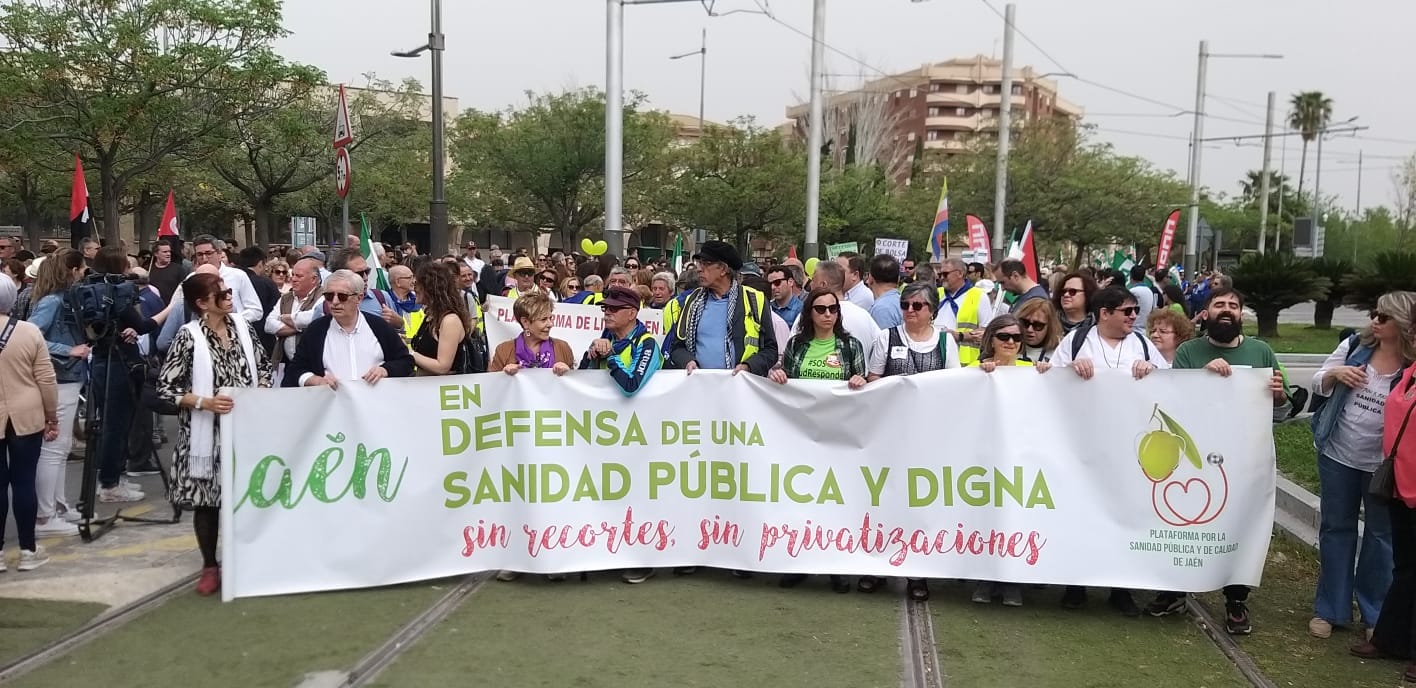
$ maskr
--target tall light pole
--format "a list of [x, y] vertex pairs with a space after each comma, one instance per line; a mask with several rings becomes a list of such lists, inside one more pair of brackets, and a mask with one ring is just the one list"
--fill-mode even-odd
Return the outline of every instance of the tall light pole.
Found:
[[1265, 251], [1268, 211], [1268, 202], [1270, 191], [1270, 175], [1271, 153], [1276, 95], [1275, 91], [1269, 91], [1267, 95], [1267, 105], [1265, 131], [1263, 150], [1259, 196], [1260, 204], [1259, 210], [1260, 234], [1257, 250], [1258, 254], [1263, 255]]
[[1313, 210], [1315, 230], [1323, 225], [1323, 207], [1320, 192], [1322, 161], [1322, 145], [1325, 135], [1334, 127], [1343, 127], [1356, 121], [1360, 116], [1354, 116], [1342, 122], [1326, 125], [1319, 130], [1317, 141], [1316, 163]]
[[1209, 53], [1207, 41], [1202, 40], [1199, 44], [1196, 91], [1191, 157], [1191, 191], [1187, 222], [1187, 236], [1185, 252], [1185, 265], [1188, 275], [1194, 275], [1198, 273], [1199, 266], [1197, 260], [1199, 208], [1199, 194], [1201, 183], [1201, 163], [1203, 144], [1203, 133], [1207, 63], [1209, 58], [1231, 58], [1282, 59], [1282, 55], [1268, 54]]
[[693, 51], [671, 56], [669, 60], [678, 60], [696, 55], [700, 56], [700, 91], [699, 114], [699, 137], [703, 137], [705, 130], [706, 77], [706, 61], [707, 57], [706, 40], [706, 26], [702, 31], [701, 46], [699, 50]]
[[628, 233], [623, 227], [623, 56], [624, 47], [623, 10], [625, 5], [661, 4], [681, 2], [696, 2], [700, 0], [606, 0], [606, 122], [604, 225], [603, 237], [613, 254], [623, 257], [627, 255], [625, 240]]
[[442, 255], [449, 251], [448, 236], [448, 216], [445, 195], [445, 126], [443, 104], [443, 78], [442, 61], [445, 48], [445, 38], [442, 32], [441, 9], [441, 0], [431, 0], [431, 20], [427, 43], [411, 51], [391, 53], [397, 57], [413, 58], [425, 51], [431, 51], [432, 107], [432, 191], [429, 205], [430, 249], [434, 255]]
[[1007, 253], [1006, 207], [1007, 197], [1008, 159], [1010, 146], [1012, 90], [1012, 68], [1014, 45], [1015, 5], [1010, 3], [1005, 6], [1005, 20], [1000, 90], [1000, 104], [998, 122], [998, 146], [996, 164], [995, 184], [993, 261], [997, 263], [1003, 260]]
[[823, 143], [824, 122], [822, 96], [822, 77], [824, 57], [825, 19], [825, 0], [814, 0], [812, 42], [810, 69], [810, 94], [809, 117], [807, 188], [804, 247], [803, 258], [819, 258], [819, 215], [821, 151]]

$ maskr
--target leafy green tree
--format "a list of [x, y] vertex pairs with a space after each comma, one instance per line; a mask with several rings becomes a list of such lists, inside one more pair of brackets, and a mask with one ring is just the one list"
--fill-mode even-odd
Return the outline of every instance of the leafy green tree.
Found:
[[1354, 274], [1353, 265], [1348, 261], [1335, 257], [1322, 257], [1312, 261], [1313, 270], [1322, 277], [1327, 279], [1330, 285], [1324, 298], [1315, 300], [1314, 319], [1315, 329], [1331, 329], [1333, 313], [1336, 306], [1342, 303], [1347, 293], [1347, 279]]
[[757, 126], [751, 119], [742, 119], [727, 127], [712, 128], [699, 141], [676, 152], [674, 166], [677, 172], [676, 184], [664, 187], [656, 202], [676, 226], [703, 229], [745, 251], [751, 235], [796, 236], [804, 209], [806, 156], [800, 146], [789, 145], [778, 131]]
[[1318, 137], [1323, 129], [1332, 121], [1333, 101], [1318, 90], [1295, 93], [1291, 98], [1288, 122], [1290, 129], [1297, 130], [1302, 140], [1302, 149], [1298, 193], [1301, 198], [1306, 168], [1306, 164], [1308, 145]]
[[59, 151], [77, 151], [97, 176], [104, 237], [116, 244], [120, 207], [133, 182], [171, 157], [201, 159], [219, 146], [219, 134], [230, 122], [257, 119], [303, 96], [301, 85], [315, 82], [316, 70], [284, 61], [271, 47], [283, 35], [279, 0], [153, 0], [149, 2], [102, 0], [5, 0], [0, 6], [0, 34], [10, 49], [0, 52], [0, 120], [31, 131]]
[[1377, 301], [1381, 295], [1394, 291], [1416, 291], [1416, 253], [1399, 251], [1391, 251], [1376, 255], [1372, 267], [1362, 270], [1347, 279], [1344, 304], [1363, 310], [1375, 309]]
[[1278, 337], [1278, 316], [1281, 311], [1295, 305], [1324, 298], [1331, 285], [1328, 278], [1318, 275], [1311, 261], [1280, 253], [1248, 254], [1230, 271], [1235, 287], [1246, 296], [1246, 304], [1256, 312], [1259, 337]]
[[911, 239], [911, 246], [921, 246], [919, 233], [905, 230], [906, 221], [896, 188], [881, 169], [874, 165], [849, 165], [838, 171], [830, 171], [823, 177], [820, 198], [819, 236], [822, 244], [856, 242], [865, 247], [873, 247], [873, 239], [882, 237]]
[[[457, 165], [448, 190], [469, 217], [533, 232], [548, 229], [559, 233], [563, 245], [569, 245], [592, 224], [603, 220], [605, 139], [604, 135], [605, 97], [596, 88], [545, 95], [528, 94], [529, 101], [523, 108], [494, 112], [471, 110], [461, 115], [449, 135], [449, 148]], [[645, 99], [639, 93], [627, 98], [624, 115], [624, 178], [626, 199], [637, 192], [632, 188], [658, 178], [673, 134], [667, 115], [642, 110]]]

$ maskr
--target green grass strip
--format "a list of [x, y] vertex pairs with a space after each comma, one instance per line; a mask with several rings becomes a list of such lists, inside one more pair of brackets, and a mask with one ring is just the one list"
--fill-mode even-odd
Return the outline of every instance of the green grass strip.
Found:
[[771, 686], [775, 688], [898, 688], [901, 678], [899, 595], [892, 592], [836, 594], [828, 589], [825, 576], [813, 577], [797, 589], [779, 590], [776, 576], [759, 575], [748, 581], [730, 580], [725, 572], [700, 570], [696, 575], [676, 579], [665, 572], [641, 585], [626, 585], [610, 572], [593, 574], [589, 582], [548, 583], [540, 576], [526, 576], [515, 582], [490, 582], [382, 674], [375, 685], [389, 687], [467, 685], [576, 688], [639, 686]]
[[[1309, 548], [1276, 534], [1270, 547], [1261, 587], [1252, 591], [1248, 603], [1254, 628], [1253, 635], [1236, 638], [1240, 647], [1253, 658], [1263, 672], [1279, 686], [1322, 686], [1350, 688], [1389, 688], [1402, 685], [1403, 662], [1364, 660], [1351, 656], [1347, 648], [1364, 639], [1364, 630], [1355, 622], [1345, 629], [1335, 628], [1329, 639], [1312, 638], [1306, 627], [1313, 614], [1313, 598], [1318, 572], [1317, 554]], [[1220, 593], [1209, 593], [1200, 597], [1216, 619], [1223, 620], [1224, 600]]]
[[9, 662], [36, 650], [77, 629], [107, 609], [106, 605], [95, 603], [66, 602], [24, 599], [0, 599], [0, 663]]
[[[1137, 686], [1173, 686], [1219, 688], [1241, 688], [1249, 685], [1233, 665], [1186, 616], [1126, 619], [1106, 603], [1107, 589], [1090, 589], [1089, 605], [1073, 612], [1060, 607], [1061, 588], [1024, 589], [1025, 607], [1008, 609], [997, 602], [987, 605], [971, 603], [972, 583], [945, 585], [932, 585], [931, 605], [943, 672], [950, 686], [1026, 686], [1030, 688], [1133, 688]], [[1151, 598], [1137, 592], [1137, 603], [1143, 606]]]
[[218, 599], [186, 594], [16, 681], [16, 688], [66, 688], [74, 686], [102, 686], [106, 688], [151, 688], [155, 686], [198, 686], [212, 688], [296, 685], [307, 672], [346, 669], [445, 593], [452, 580], [379, 589], [248, 599], [222, 604]]
[[[1324, 330], [1316, 329], [1311, 324], [1280, 323], [1278, 329], [1279, 337], [1262, 339], [1278, 354], [1291, 353], [1329, 354], [1336, 349], [1340, 341], [1338, 336], [1345, 328], [1337, 326]], [[1244, 326], [1244, 333], [1249, 336], [1257, 336], [1256, 326], [1252, 321]]]
[[1317, 458], [1311, 426], [1307, 419], [1296, 419], [1274, 426], [1274, 435], [1277, 466], [1279, 473], [1315, 494], [1319, 492]]

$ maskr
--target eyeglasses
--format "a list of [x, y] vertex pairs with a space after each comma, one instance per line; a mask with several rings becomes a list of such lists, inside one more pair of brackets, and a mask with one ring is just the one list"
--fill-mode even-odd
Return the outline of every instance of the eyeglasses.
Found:
[[283, 276], [289, 274], [288, 271], [284, 270], [275, 270], [270, 274]]
[[580, 289], [580, 284], [576, 282], [567, 283], [567, 288], [572, 289]]
[[1111, 311], [1114, 313], [1119, 313], [1127, 317], [1133, 317], [1137, 316], [1140, 310], [1138, 306], [1132, 306], [1128, 307], [1111, 309], [1105, 309]]
[[555, 276], [551, 275], [541, 275], [537, 278], [541, 281], [548, 282], [555, 282]]
[[1389, 314], [1374, 310], [1369, 313], [1369, 318], [1375, 321], [1379, 324], [1386, 324], [1391, 320], [1392, 316]]
[[231, 298], [233, 294], [233, 290], [229, 288], [215, 293], [215, 297], [219, 300], [227, 300]]
[[1002, 332], [994, 333], [994, 338], [1002, 342], [1018, 343], [1022, 341], [1022, 337], [1021, 333]]
[[624, 306], [602, 305], [601, 308], [603, 312], [607, 314], [612, 314], [617, 313], [620, 311], [625, 310], [629, 307]]
[[354, 295], [350, 293], [340, 292], [331, 292], [327, 291], [323, 293], [324, 300], [328, 303], [332, 303], [337, 300], [340, 303], [344, 303], [350, 300]]
[[514, 274], [519, 277], [525, 277], [530, 276], [534, 274], [534, 270], [517, 270]]
[[1162, 328], [1155, 328], [1151, 330], [1151, 335], [1174, 335], [1175, 333], [1174, 329]]
[[626, 263], [625, 267], [628, 269], [637, 269], [641, 266], [637, 263]]
[[1068, 298], [1084, 293], [1083, 289], [1066, 288], [1061, 290], [1061, 296]]
[[818, 304], [812, 306], [813, 311], [818, 315], [839, 314], [840, 310], [839, 304], [824, 305]]
[[769, 281], [772, 287], [778, 287], [783, 283], [787, 281], [787, 278], [781, 278]]
[[354, 274], [357, 274], [366, 279], [372, 270], [369, 268], [365, 268], [364, 270], [358, 271]]
[[1019, 318], [1019, 322], [1024, 328], [1035, 331], [1045, 331], [1048, 327], [1048, 323], [1045, 322]]
[[213, 255], [218, 252], [214, 250], [209, 250], [207, 251], [196, 251], [194, 255], [199, 258], [205, 258]]
[[917, 301], [911, 301], [907, 302], [901, 302], [900, 306], [903, 312], [928, 310], [930, 306], [928, 303]]

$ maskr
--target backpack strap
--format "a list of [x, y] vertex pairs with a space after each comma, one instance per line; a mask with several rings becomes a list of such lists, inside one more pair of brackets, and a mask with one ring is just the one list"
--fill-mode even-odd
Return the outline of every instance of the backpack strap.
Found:
[[1089, 321], [1084, 324], [1073, 331], [1072, 335], [1071, 354], [1072, 359], [1074, 362], [1084, 346], [1087, 337], [1094, 326], [1094, 322]]
[[903, 346], [903, 341], [899, 334], [899, 330], [896, 326], [889, 328], [889, 346], [891, 350], [897, 347]]
[[941, 330], [938, 343], [939, 356], [944, 368], [947, 368], [947, 342], [949, 341], [950, 337], [949, 333]]
[[1151, 359], [1151, 355], [1149, 343], [1146, 337], [1140, 333], [1133, 331], [1133, 334], [1140, 340], [1142, 347], [1145, 361], [1149, 362]]
[[0, 353], [4, 350], [9, 341], [19, 319], [12, 315], [8, 319], [5, 327], [0, 332]]

